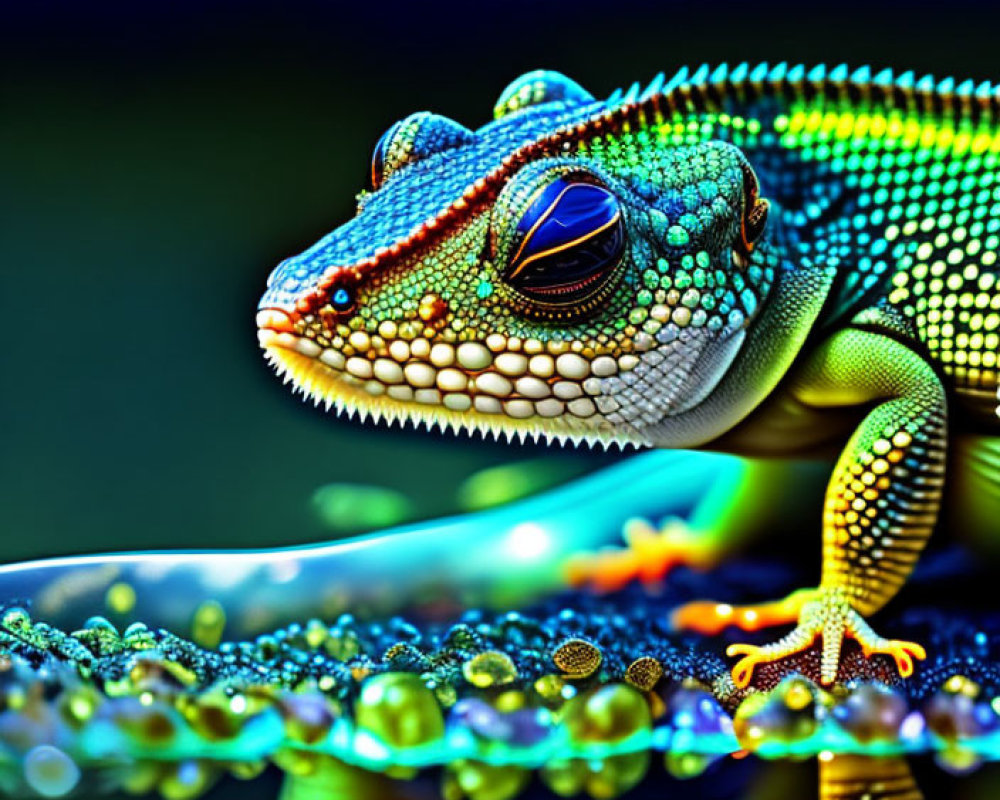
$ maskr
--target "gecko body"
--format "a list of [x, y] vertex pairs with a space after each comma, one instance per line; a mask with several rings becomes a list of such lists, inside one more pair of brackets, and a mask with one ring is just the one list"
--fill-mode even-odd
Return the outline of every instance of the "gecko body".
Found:
[[[857, 70], [777, 66], [698, 68], [599, 100], [559, 73], [540, 71], [521, 76], [502, 93], [490, 123], [474, 131], [436, 114], [415, 113], [390, 128], [374, 149], [371, 190], [360, 194], [357, 215], [309, 249], [276, 267], [257, 311], [258, 335], [267, 356], [305, 394], [351, 415], [549, 439], [724, 450], [748, 455], [803, 456], [835, 445], [839, 452], [821, 509], [803, 527], [821, 532], [824, 567], [817, 587], [749, 608], [697, 602], [675, 613], [676, 625], [711, 632], [731, 623], [746, 628], [795, 623], [791, 633], [766, 646], [732, 645], [737, 685], [749, 684], [755, 667], [822, 643], [822, 680], [835, 681], [843, 638], [855, 638], [866, 654], [889, 654], [905, 677], [925, 652], [919, 645], [880, 637], [866, 621], [901, 589], [936, 523], [946, 482], [986, 521], [1000, 510], [997, 398], [1000, 321], [1000, 155], [1000, 93], [990, 86]], [[725, 531], [671, 531], [640, 559], [595, 558], [578, 572], [584, 580], [660, 575], [677, 563], [711, 564], [725, 550]]]

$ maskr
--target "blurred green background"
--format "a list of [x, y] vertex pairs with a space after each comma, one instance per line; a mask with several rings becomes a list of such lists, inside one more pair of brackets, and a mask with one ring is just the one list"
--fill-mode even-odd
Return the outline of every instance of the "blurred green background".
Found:
[[[233, 2], [0, 3], [0, 412], [0, 561], [103, 550], [259, 546], [319, 541], [344, 532], [312, 499], [324, 484], [350, 481], [388, 487], [405, 495], [417, 517], [452, 512], [462, 481], [483, 468], [526, 459], [551, 458], [551, 474], [563, 476], [608, 464], [620, 455], [492, 443], [337, 421], [299, 402], [269, 373], [257, 351], [253, 322], [256, 300], [274, 263], [310, 244], [353, 212], [355, 193], [366, 186], [370, 149], [385, 127], [413, 110], [432, 109], [474, 127], [487, 121], [497, 93], [518, 73], [541, 66], [562, 70], [598, 94], [686, 63], [768, 59], [864, 63], [982, 79], [1000, 79], [995, 43], [1000, 10], [964, 0], [945, 5], [843, 1], [835, 4], [752, 2], [405, 3]], [[996, 783], [983, 779], [960, 784], [965, 797], [994, 797]]]

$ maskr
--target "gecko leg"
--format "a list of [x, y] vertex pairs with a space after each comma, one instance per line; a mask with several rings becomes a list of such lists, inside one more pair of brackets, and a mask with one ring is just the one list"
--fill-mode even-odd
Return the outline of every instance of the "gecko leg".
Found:
[[[789, 613], [803, 599], [796, 629], [775, 643], [766, 646], [732, 645], [728, 654], [743, 656], [734, 669], [734, 681], [746, 686], [756, 665], [779, 660], [809, 647], [818, 637], [822, 637], [821, 681], [828, 685], [836, 679], [843, 637], [856, 638], [866, 655], [882, 653], [892, 656], [902, 676], [912, 674], [914, 660], [926, 657], [923, 648], [916, 644], [880, 638], [864, 619], [879, 610], [898, 592], [910, 574], [936, 522], [943, 484], [946, 432], [946, 406], [944, 390], [931, 365], [901, 342], [878, 333], [849, 329], [838, 333], [822, 344], [791, 381], [791, 389], [798, 401], [813, 407], [850, 406], [869, 409], [842, 452], [828, 484], [823, 515], [823, 565], [820, 585], [812, 598], [796, 594], [772, 608]], [[776, 621], [787, 621], [777, 612]]]

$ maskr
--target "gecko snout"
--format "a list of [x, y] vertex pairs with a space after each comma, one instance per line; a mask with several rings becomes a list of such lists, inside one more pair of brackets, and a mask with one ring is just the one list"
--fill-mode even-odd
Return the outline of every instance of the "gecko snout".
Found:
[[295, 328], [291, 315], [282, 309], [273, 307], [259, 309], [256, 315], [256, 320], [258, 341], [261, 347], [290, 345], [294, 348]]

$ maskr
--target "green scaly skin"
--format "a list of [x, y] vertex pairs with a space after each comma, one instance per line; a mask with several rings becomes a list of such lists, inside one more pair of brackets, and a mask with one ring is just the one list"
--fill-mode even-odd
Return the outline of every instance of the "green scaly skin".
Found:
[[[752, 455], [800, 456], [839, 446], [822, 513], [823, 569], [819, 586], [769, 605], [739, 609], [698, 603], [677, 613], [678, 624], [709, 631], [733, 622], [749, 628], [798, 621], [792, 633], [767, 647], [734, 646], [736, 683], [749, 683], [755, 665], [803, 650], [823, 638], [823, 682], [836, 680], [842, 638], [854, 636], [866, 652], [891, 654], [904, 676], [924, 654], [920, 646], [878, 637], [864, 620], [895, 596], [912, 569], [939, 515], [949, 437], [962, 440], [963, 468], [949, 478], [960, 491], [996, 498], [998, 328], [1000, 324], [997, 253], [1000, 242], [1000, 94], [990, 86], [836, 69], [780, 66], [698, 69], [599, 101], [556, 72], [529, 73], [507, 88], [496, 105], [495, 121], [474, 132], [434, 114], [414, 114], [390, 130], [375, 153], [373, 191], [361, 194], [357, 217], [275, 271], [258, 312], [259, 338], [268, 356], [302, 393], [347, 413], [513, 435], [671, 447], [708, 447]], [[555, 180], [601, 186], [616, 207], [625, 247], [586, 286], [570, 285], [568, 295], [531, 293], [517, 277], [528, 233], [517, 225]], [[681, 560], [712, 561], [726, 545], [725, 531], [716, 528], [659, 542], [660, 573]], [[563, 250], [595, 245], [597, 229]], [[608, 572], [598, 560], [590, 577]]]

